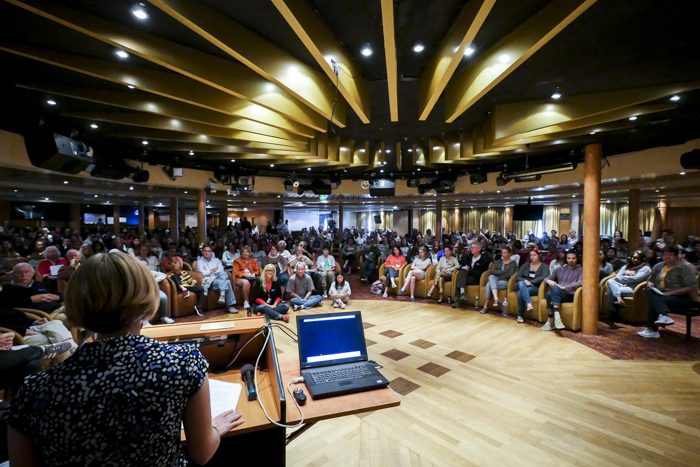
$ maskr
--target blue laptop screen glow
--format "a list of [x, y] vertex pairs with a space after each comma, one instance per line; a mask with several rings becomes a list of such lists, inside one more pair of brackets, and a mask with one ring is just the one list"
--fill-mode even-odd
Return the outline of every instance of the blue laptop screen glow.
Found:
[[366, 360], [367, 356], [361, 316], [359, 312], [343, 313], [305, 316], [297, 316], [299, 340], [299, 348], [301, 368], [306, 368]]

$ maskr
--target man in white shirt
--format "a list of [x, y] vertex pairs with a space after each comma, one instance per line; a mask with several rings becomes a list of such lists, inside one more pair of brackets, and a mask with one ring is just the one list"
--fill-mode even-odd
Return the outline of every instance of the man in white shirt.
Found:
[[207, 245], [202, 248], [202, 256], [198, 257], [195, 266], [195, 270], [204, 276], [204, 283], [205, 289], [209, 287], [220, 292], [219, 301], [220, 304], [226, 304], [228, 313], [238, 313], [238, 311], [234, 306], [236, 303], [232, 285], [228, 275], [224, 270], [222, 262], [217, 258], [214, 255], [211, 247]]
[[317, 271], [319, 276], [324, 300], [328, 295], [328, 290], [335, 277], [335, 271], [336, 263], [334, 257], [329, 254], [329, 247], [323, 247], [322, 254], [317, 258], [316, 263]]

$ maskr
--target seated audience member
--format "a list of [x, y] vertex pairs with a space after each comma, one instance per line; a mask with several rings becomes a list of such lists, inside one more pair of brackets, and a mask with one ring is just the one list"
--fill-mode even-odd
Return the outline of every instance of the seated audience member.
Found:
[[261, 287], [257, 297], [255, 300], [254, 310], [258, 316], [266, 315], [271, 319], [278, 320], [289, 321], [289, 315], [287, 315], [289, 307], [286, 303], [282, 303], [282, 286], [276, 278], [277, 267], [273, 264], [269, 264], [264, 267], [260, 283]]
[[412, 262], [410, 269], [407, 274], [402, 288], [398, 291], [398, 295], [405, 295], [407, 287], [410, 291], [410, 301], [415, 301], [414, 293], [416, 280], [420, 280], [425, 279], [426, 271], [431, 264], [431, 259], [426, 247], [421, 247], [416, 258]]
[[435, 282], [427, 293], [428, 297], [432, 296], [435, 287], [437, 286], [439, 295], [437, 303], [442, 303], [443, 299], [443, 292], [444, 282], [451, 281], [453, 272], [458, 270], [460, 266], [456, 257], [452, 255], [452, 248], [446, 245], [443, 249], [443, 254], [438, 261], [436, 268], [436, 277]]
[[256, 242], [254, 242], [251, 247], [250, 256], [254, 259], [258, 261], [259, 267], [261, 270], [263, 266], [263, 261], [266, 255], [264, 251], [260, 250], [259, 244]]
[[80, 255], [83, 260], [86, 259], [94, 254], [93, 244], [89, 243], [85, 243], [80, 246]]
[[60, 294], [52, 293], [41, 283], [34, 281], [34, 269], [27, 263], [17, 263], [12, 270], [12, 281], [0, 291], [0, 304], [6, 308], [31, 308], [50, 313], [54, 311], [60, 307], [61, 298]]
[[[512, 250], [509, 246], [504, 246], [501, 251], [501, 258], [492, 263], [489, 269], [490, 273], [488, 277], [488, 282], [485, 288], [485, 299], [483, 308], [479, 312], [483, 314], [488, 312], [488, 303], [493, 296], [493, 308], [499, 307], [498, 290], [506, 290], [508, 281], [511, 276], [517, 273], [518, 269], [517, 263], [511, 258]], [[503, 316], [507, 316], [507, 311], [505, 311]]]
[[60, 250], [54, 245], [46, 247], [44, 254], [45, 259], [38, 263], [37, 269], [45, 285], [53, 292], [57, 292], [57, 280], [58, 272], [62, 266], [67, 265], [68, 263], [67, 259], [60, 256]]
[[648, 311], [646, 329], [638, 332], [639, 336], [646, 338], [660, 338], [657, 325], [670, 325], [675, 323], [668, 315], [670, 307], [681, 308], [688, 305], [692, 299], [691, 295], [697, 291], [697, 281], [694, 269], [678, 258], [678, 249], [671, 246], [663, 247], [662, 261], [654, 266], [651, 270], [651, 274], [645, 291], [648, 301]]
[[555, 256], [549, 264], [549, 269], [550, 273], [554, 272], [557, 269], [566, 265], [566, 249], [560, 248], [555, 251]]
[[537, 295], [539, 287], [543, 280], [550, 275], [549, 267], [540, 261], [540, 253], [537, 249], [529, 252], [529, 261], [522, 265], [519, 269], [517, 279], [517, 293], [518, 297], [517, 310], [517, 323], [524, 323], [524, 309], [530, 311], [533, 307], [530, 297]]
[[406, 262], [406, 258], [402, 255], [401, 250], [398, 246], [394, 246], [391, 251], [391, 254], [389, 255], [384, 263], [384, 272], [386, 279], [386, 286], [383, 293], [384, 298], [388, 297], [388, 293], [387, 291], [389, 287], [396, 288], [397, 286], [395, 279], [399, 276], [401, 269]]
[[196, 280], [183, 268], [184, 263], [182, 258], [178, 256], [174, 256], [168, 259], [163, 259], [164, 263], [169, 262], [169, 271], [167, 275], [175, 284], [178, 293], [182, 293], [184, 297], [188, 297], [190, 293], [195, 293], [197, 300], [194, 310], [198, 316], [203, 316], [202, 311], [206, 303], [206, 297], [204, 293], [204, 287], [197, 284]]
[[322, 295], [324, 299], [328, 297], [328, 290], [335, 277], [335, 269], [336, 265], [334, 257], [330, 255], [329, 247], [325, 246], [322, 249], [322, 254], [317, 257], [316, 264], [317, 272], [320, 279], [320, 285], [322, 289]]
[[295, 251], [295, 255], [291, 257], [289, 261], [288, 260], [289, 267], [292, 271], [290, 274], [292, 277], [297, 269], [298, 264], [305, 264], [305, 273], [310, 275], [315, 272], [312, 268], [313, 268], [313, 263], [311, 259], [304, 253], [304, 247], [303, 242], [297, 245]]
[[[63, 322], [57, 319], [53, 320], [48, 320], [44, 318], [36, 320], [27, 316], [22, 312], [18, 310], [8, 308], [6, 309], [0, 309], [0, 327], [9, 329], [15, 332], [24, 338], [24, 344], [32, 347], [44, 346], [53, 344], [68, 343], [68, 350], [77, 348], [70, 332]], [[63, 355], [58, 361], [61, 361], [69, 355]]]
[[[170, 324], [174, 323], [174, 320], [168, 316], [169, 307], [168, 304], [168, 297], [166, 293], [158, 288], [159, 296], [159, 314], [161, 318], [160, 321], [166, 324]], [[167, 278], [166, 274], [159, 271], [156, 271], [149, 269], [151, 275], [157, 284], [159, 284]], [[148, 267], [147, 263], [142, 258], [138, 257], [136, 259], [144, 264]], [[150, 322], [147, 321], [142, 324], [145, 326], [150, 326]], [[169, 259], [166, 259], [167, 263], [168, 267], [170, 264]], [[113, 249], [109, 252], [119, 251], [120, 250]]]
[[611, 263], [607, 262], [607, 258], [604, 252], [606, 250], [600, 250], [599, 253], [599, 281], [613, 273], [613, 267]]
[[560, 267], [551, 272], [545, 281], [550, 287], [546, 295], [547, 302], [548, 320], [540, 329], [546, 331], [565, 328], [560, 316], [560, 308], [562, 303], [573, 301], [575, 291], [582, 286], [582, 270], [581, 266], [577, 264], [578, 260], [577, 254], [573, 251], [566, 252], [566, 266]]
[[310, 276], [306, 274], [306, 265], [302, 261], [297, 264], [295, 274], [290, 277], [286, 287], [286, 292], [292, 297], [290, 301], [293, 305], [294, 311], [312, 308], [319, 305], [322, 301], [321, 295], [311, 295], [314, 290], [314, 285]]
[[205, 277], [203, 284], [206, 293], [210, 287], [214, 290], [220, 291], [219, 304], [225, 304], [229, 313], [239, 313], [235, 307], [236, 301], [231, 282], [228, 275], [224, 270], [223, 265], [220, 260], [213, 255], [213, 251], [211, 247], [207, 245], [201, 249], [202, 255], [197, 258], [194, 269]]
[[60, 268], [58, 272], [58, 280], [69, 281], [75, 271], [79, 267], [81, 259], [79, 251], [74, 249], [69, 249], [66, 253], [66, 259], [68, 264]]
[[18, 390], [23, 381], [26, 376], [42, 371], [41, 359], [45, 359], [49, 360], [63, 354], [71, 349], [71, 341], [66, 341], [55, 344], [50, 344], [35, 346], [27, 346], [14, 348], [13, 343], [15, 336], [14, 332], [8, 332], [4, 333], [0, 333], [0, 388], [9, 389], [14, 393]]
[[375, 273], [377, 268], [377, 265], [381, 257], [381, 252], [377, 244], [376, 238], [373, 238], [368, 245], [362, 252], [363, 259], [361, 265], [361, 282], [365, 284], [371, 281], [376, 277]]
[[349, 283], [346, 281], [342, 272], [336, 274], [334, 279], [330, 287], [329, 293], [330, 297], [333, 302], [333, 307], [344, 309], [349, 301], [351, 294], [351, 289]]
[[612, 265], [612, 270], [617, 271], [625, 265], [626, 261], [620, 257], [619, 257], [617, 249], [614, 247], [609, 247], [605, 253], [605, 258], [608, 263]]
[[226, 250], [222, 254], [221, 260], [225, 270], [229, 271], [233, 269], [233, 264], [238, 257], [240, 257], [240, 253], [236, 251], [235, 244], [232, 242], [230, 242]]
[[289, 280], [288, 267], [288, 260], [281, 254], [280, 254], [277, 246], [273, 244], [270, 246], [268, 255], [264, 258], [263, 262], [264, 266], [271, 264], [276, 267], [276, 279], [280, 284], [283, 290]]
[[142, 245], [139, 249], [139, 253], [137, 258], [145, 262], [150, 270], [155, 271], [159, 271], [159, 259], [157, 255], [151, 251], [151, 248], [147, 245]]
[[241, 250], [241, 256], [234, 261], [233, 268], [233, 273], [235, 284], [241, 286], [244, 302], [242, 307], [246, 310], [250, 310], [251, 308], [249, 301], [250, 292], [252, 287], [255, 287], [260, 276], [260, 268], [257, 260], [251, 257], [251, 252], [249, 246], [244, 246]]
[[638, 250], [633, 253], [628, 264], [624, 266], [617, 272], [615, 277], [611, 279], [607, 282], [607, 289], [606, 298], [608, 302], [608, 308], [610, 312], [610, 318], [609, 323], [612, 327], [617, 320], [617, 307], [622, 307], [626, 306], [623, 297], [632, 295], [636, 286], [641, 283], [647, 281], [651, 273], [651, 269], [644, 261], [642, 250]]
[[243, 423], [240, 412], [230, 410], [212, 419], [206, 361], [195, 347], [187, 345], [171, 346], [140, 335], [141, 323], [152, 316], [158, 305], [157, 287], [144, 265], [123, 253], [112, 252], [88, 258], [75, 273], [66, 297], [66, 313], [72, 322], [97, 334], [96, 341], [85, 344], [63, 364], [27, 378], [13, 401], [8, 418], [11, 462], [24, 465], [50, 464], [55, 465], [184, 465], [188, 462], [179, 435], [183, 425], [188, 442], [186, 446], [188, 456], [199, 464], [207, 463], [218, 447], [221, 435]]
[[644, 247], [643, 249], [645, 262], [651, 267], [653, 268], [658, 262], [659, 264], [659, 259], [656, 254], [656, 253], [653, 249], [648, 247]]
[[469, 252], [460, 258], [460, 269], [455, 286], [456, 292], [455, 303], [451, 306], [458, 309], [462, 300], [466, 298], [465, 289], [466, 285], [479, 285], [481, 276], [488, 268], [491, 261], [490, 255], [482, 249], [481, 245], [477, 241], [472, 241]]

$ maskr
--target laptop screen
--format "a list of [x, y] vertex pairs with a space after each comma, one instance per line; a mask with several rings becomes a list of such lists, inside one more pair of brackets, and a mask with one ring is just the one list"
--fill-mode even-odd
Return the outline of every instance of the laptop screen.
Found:
[[367, 360], [367, 354], [362, 321], [360, 311], [300, 316], [297, 316], [300, 366], [302, 369]]

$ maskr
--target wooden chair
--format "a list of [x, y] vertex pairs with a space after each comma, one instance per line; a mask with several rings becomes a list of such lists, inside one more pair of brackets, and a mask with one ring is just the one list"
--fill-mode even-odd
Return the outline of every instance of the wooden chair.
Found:
[[[416, 279], [415, 283], [414, 296], [421, 298], [427, 298], [427, 293], [430, 285], [434, 281], [436, 268], [435, 264], [431, 264], [426, 270], [424, 279]], [[402, 287], [406, 284], [406, 278], [410, 269], [410, 265], [407, 269], [402, 269], [402, 277], [401, 275]], [[411, 293], [407, 288], [406, 293]]]
[[[389, 287], [386, 293], [395, 295], [402, 286], [403, 284], [403, 279], [407, 273], [405, 272], [406, 268], [410, 268], [410, 264], [406, 263], [400, 268], [398, 276], [395, 279], [397, 286], [396, 288]], [[385, 270], [386, 270], [384, 265], [385, 261], [380, 264], [378, 273], [379, 279], [386, 288], [387, 286], [387, 280], [385, 274]]]
[[[567, 329], [574, 331], [578, 331], [581, 329], [582, 315], [582, 292], [583, 288], [579, 286], [574, 295], [574, 302], [563, 303], [560, 308], [560, 314], [562, 321]], [[546, 293], [549, 287], [544, 281], [538, 292], [538, 300], [540, 308], [540, 312], [546, 317], [548, 316], [547, 309]]]

